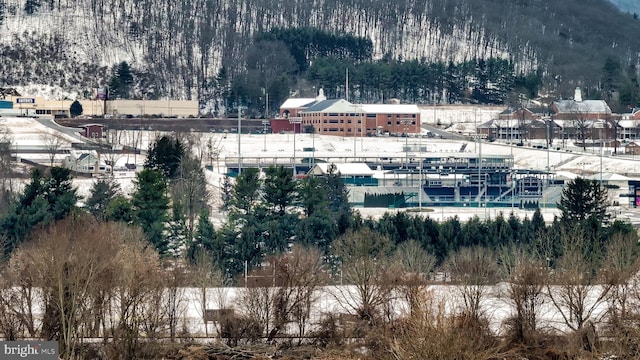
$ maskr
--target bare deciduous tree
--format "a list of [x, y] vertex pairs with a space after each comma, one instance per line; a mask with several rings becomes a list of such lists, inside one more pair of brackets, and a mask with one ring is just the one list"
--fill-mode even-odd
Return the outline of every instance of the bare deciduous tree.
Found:
[[304, 248], [295, 244], [290, 253], [284, 255], [275, 261], [275, 272], [277, 289], [274, 300], [274, 309], [275, 313], [273, 326], [268, 335], [268, 341], [272, 340], [280, 331], [284, 329], [287, 323], [293, 320], [297, 322], [298, 328], [298, 335], [301, 339], [305, 333], [306, 325], [309, 320], [311, 308], [314, 301], [314, 294], [318, 287], [326, 281], [326, 273], [320, 251], [316, 249]]
[[110, 299], [109, 324], [106, 335], [114, 338], [111, 347], [107, 347], [108, 354], [113, 354], [112, 358], [120, 357], [126, 359], [135, 358], [142, 344], [145, 324], [149, 315], [147, 310], [157, 294], [162, 292], [163, 288], [162, 270], [158, 254], [147, 243], [141, 229], [121, 226], [119, 231], [127, 241], [117, 248], [115, 268], [119, 270], [115, 275], [113, 281], [118, 285], [110, 289]]
[[612, 286], [609, 294], [607, 322], [605, 329], [607, 331], [606, 336], [616, 340], [612, 342], [612, 355], [623, 357], [630, 353], [634, 353], [640, 344], [640, 333], [638, 325], [640, 320], [640, 279], [638, 275], [640, 268], [640, 262], [638, 244], [638, 236], [634, 233], [619, 233], [614, 235], [607, 244], [607, 256], [602, 268], [608, 283]]
[[[113, 250], [113, 233], [103, 224], [92, 224], [87, 217], [79, 216], [60, 221], [34, 235], [34, 240], [26, 243], [17, 250], [11, 260], [16, 268], [21, 268], [32, 277], [35, 285], [41, 288], [44, 317], [42, 321], [42, 336], [50, 339], [55, 338], [59, 339], [63, 358], [73, 358], [83, 337], [82, 329], [91, 312], [88, 299], [95, 293], [95, 287], [101, 286], [101, 280], [107, 277], [113, 267], [113, 256], [103, 256]], [[96, 230], [93, 226], [102, 228]]]
[[58, 136], [54, 134], [50, 134], [41, 136], [41, 141], [49, 155], [50, 165], [52, 167], [55, 161], [56, 156], [62, 147], [66, 143], [63, 139]]
[[0, 127], [0, 212], [4, 213], [11, 206], [11, 201], [14, 197], [13, 176], [12, 156], [13, 146], [13, 142], [11, 133], [6, 127]]
[[389, 341], [388, 350], [394, 359], [478, 359], [485, 360], [502, 358], [496, 339], [484, 333], [475, 331], [447, 311], [447, 304], [443, 301], [435, 299], [429, 292], [420, 295], [418, 302], [420, 304], [410, 316], [400, 322], [392, 334], [393, 341]]
[[541, 308], [544, 304], [545, 296], [544, 291], [548, 273], [547, 264], [526, 250], [514, 246], [503, 250], [500, 254], [500, 262], [507, 281], [505, 292], [506, 297], [515, 310], [515, 314], [507, 320], [513, 340], [519, 342], [527, 343], [537, 330]]
[[482, 306], [483, 302], [491, 291], [491, 285], [494, 285], [498, 279], [498, 269], [495, 255], [488, 249], [481, 247], [475, 247], [471, 248], [463, 248], [449, 257], [445, 264], [445, 270], [454, 284], [458, 285], [457, 289], [460, 293], [463, 303], [462, 316], [477, 325], [484, 322], [486, 318]]
[[589, 242], [588, 237], [581, 231], [574, 228], [569, 231], [563, 231], [559, 238], [559, 246], [561, 255], [546, 286], [549, 299], [566, 326], [578, 334], [581, 338], [583, 348], [588, 351], [595, 351], [595, 324], [601, 320], [605, 313], [600, 311], [608, 298], [613, 286], [607, 279], [607, 275], [601, 266], [603, 262], [604, 251], [595, 251]]
[[[209, 329], [206, 315], [206, 311], [213, 308], [210, 305], [209, 296], [209, 292], [211, 288], [223, 289], [226, 284], [223, 273], [214, 263], [210, 255], [209, 257], [206, 252], [200, 251], [196, 254], [195, 263], [191, 272], [191, 281], [198, 290], [197, 297], [195, 300], [199, 306], [199, 311], [204, 323], [205, 329], [205, 335], [209, 337]], [[219, 299], [218, 300], [220, 308], [224, 307], [224, 302]], [[220, 323], [214, 322], [218, 325]], [[218, 328], [218, 330], [218, 335], [220, 332]]]
[[196, 219], [203, 209], [207, 207], [210, 195], [206, 187], [206, 179], [202, 169], [199, 164], [199, 160], [188, 157], [183, 157], [180, 162], [179, 177], [173, 183], [171, 188], [173, 201], [180, 201], [184, 210], [187, 222], [186, 224], [187, 230], [187, 243], [192, 242], [194, 236]]
[[434, 268], [437, 262], [436, 257], [424, 250], [422, 246], [415, 240], [409, 240], [399, 245], [393, 257], [394, 263], [398, 265], [401, 272], [398, 289], [408, 303], [409, 309], [412, 313], [419, 305], [419, 300], [424, 291], [430, 274]]
[[341, 283], [352, 287], [337, 287], [334, 295], [347, 310], [354, 311], [362, 321], [371, 325], [381, 320], [385, 310], [391, 299], [396, 283], [394, 279], [398, 272], [393, 269], [390, 259], [391, 251], [391, 243], [389, 238], [385, 236], [367, 229], [349, 232], [334, 241], [333, 246], [335, 253], [342, 262], [340, 271]]

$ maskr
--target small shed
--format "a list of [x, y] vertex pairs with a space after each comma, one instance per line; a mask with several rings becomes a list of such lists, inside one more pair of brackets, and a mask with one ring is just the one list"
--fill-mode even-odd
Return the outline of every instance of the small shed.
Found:
[[640, 146], [638, 143], [634, 142], [629, 142], [624, 148], [624, 150], [625, 154], [632, 155], [639, 155], [640, 153]]
[[88, 124], [84, 125], [80, 125], [81, 130], [82, 128], [81, 135], [87, 138], [96, 139], [101, 139], [103, 136], [103, 130], [104, 126], [101, 124]]

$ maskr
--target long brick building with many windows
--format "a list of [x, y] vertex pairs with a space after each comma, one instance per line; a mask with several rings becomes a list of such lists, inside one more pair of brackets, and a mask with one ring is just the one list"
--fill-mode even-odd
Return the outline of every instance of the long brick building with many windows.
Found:
[[342, 99], [326, 99], [321, 88], [317, 98], [290, 98], [280, 108], [280, 117], [286, 119], [293, 123], [299, 124], [301, 131], [313, 126], [315, 133], [328, 135], [347, 136], [365, 136], [382, 135], [386, 133], [397, 134], [420, 133], [420, 111], [417, 105], [405, 104], [354, 104]]

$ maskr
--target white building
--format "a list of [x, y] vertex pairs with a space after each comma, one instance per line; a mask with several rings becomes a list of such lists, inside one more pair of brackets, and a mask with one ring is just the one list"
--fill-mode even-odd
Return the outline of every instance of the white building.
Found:
[[110, 168], [104, 161], [103, 162], [95, 151], [71, 151], [70, 155], [66, 156], [63, 162], [64, 167], [79, 173], [96, 174], [104, 174], [110, 172]]

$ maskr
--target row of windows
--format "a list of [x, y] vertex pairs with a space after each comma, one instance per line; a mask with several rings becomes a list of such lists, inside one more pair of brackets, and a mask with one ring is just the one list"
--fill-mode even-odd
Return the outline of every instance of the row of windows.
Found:
[[[342, 119], [324, 119], [323, 122], [325, 124], [344, 124], [346, 120]], [[416, 126], [416, 122], [415, 120], [410, 122], [405, 123], [404, 121], [397, 121], [396, 120], [395, 125], [400, 126], [406, 126], [410, 125], [412, 126]], [[315, 120], [310, 122], [305, 122], [305, 124], [317, 124], [320, 122]], [[387, 125], [390, 126], [394, 123], [391, 121], [387, 121]], [[348, 124], [352, 124], [352, 120], [347, 120], [346, 123]], [[358, 120], [356, 124], [362, 124], [362, 120]]]
[[[340, 120], [325, 120], [322, 122], [326, 124], [328, 123], [335, 124], [340, 123], [342, 124], [346, 122], [342, 119]], [[348, 119], [347, 124], [352, 124], [352, 121]], [[357, 123], [360, 124], [363, 122], [359, 120]]]
[[[343, 132], [345, 131], [344, 128], [323, 128], [323, 132]], [[351, 128], [347, 128], [347, 130], [345, 130], [349, 133], [353, 131], [352, 130]], [[357, 132], [362, 132], [362, 130], [361, 129], [357, 129]]]
[[[410, 123], [405, 124], [405, 123], [400, 121], [396, 121], [396, 125], [410, 125], [415, 126], [417, 122], [413, 121]], [[391, 125], [391, 122], [389, 121], [386, 123], [389, 125]]]
[[[368, 118], [375, 118], [379, 115], [385, 115], [385, 114], [368, 113], [369, 114], [347, 113], [312, 113], [308, 114], [301, 115], [306, 118], [313, 117], [346, 117], [357, 118], [365, 116]], [[393, 117], [394, 118], [402, 118], [400, 119], [409, 118], [416, 118], [418, 114], [386, 114], [386, 117], [389, 119]]]

